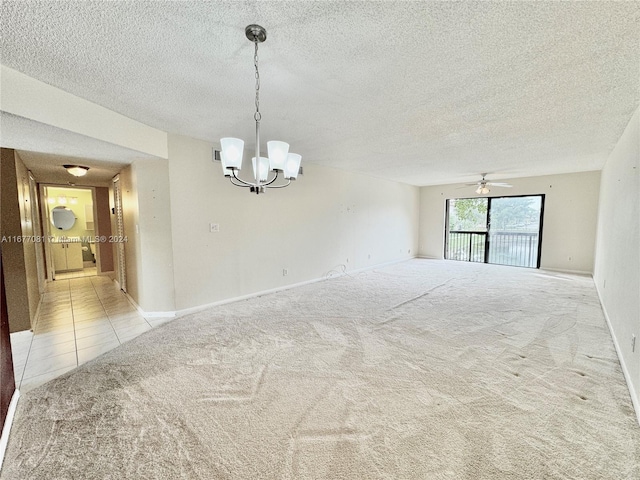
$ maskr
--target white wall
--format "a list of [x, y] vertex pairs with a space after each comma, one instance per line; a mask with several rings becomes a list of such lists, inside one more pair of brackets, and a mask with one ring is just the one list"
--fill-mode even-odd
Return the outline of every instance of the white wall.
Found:
[[[630, 388], [637, 414], [640, 420], [640, 179], [640, 108], [635, 113], [604, 167], [601, 180], [599, 213], [594, 278], [616, 345], [622, 366]], [[632, 351], [632, 335], [637, 336], [635, 352]]]
[[[417, 252], [419, 196], [418, 188], [317, 166], [303, 161], [304, 175], [288, 188], [268, 191], [260, 195], [252, 194], [246, 189], [232, 186], [222, 174], [219, 162], [212, 162], [213, 144], [177, 135], [169, 135], [169, 169], [176, 297], [176, 309], [181, 310], [323, 277], [341, 265], [351, 270], [413, 257]], [[220, 232], [210, 233], [209, 223], [219, 223]], [[283, 269], [288, 269], [288, 275], [283, 277]]]
[[169, 201], [169, 185], [167, 160], [139, 160], [123, 170], [120, 174], [123, 204], [124, 232], [126, 237], [125, 252], [127, 283], [127, 291], [136, 303], [146, 312], [170, 312], [175, 310], [171, 227], [171, 217]]
[[[545, 204], [541, 264], [541, 268], [584, 273], [592, 273], [593, 266], [600, 172], [582, 172], [580, 173], [508, 179], [499, 181], [512, 184], [513, 188], [493, 188], [489, 196], [508, 195], [522, 195], [545, 194]], [[460, 188], [460, 184], [422, 187], [420, 193], [420, 255], [431, 258], [444, 258], [445, 201], [450, 198], [478, 197], [473, 187]]]

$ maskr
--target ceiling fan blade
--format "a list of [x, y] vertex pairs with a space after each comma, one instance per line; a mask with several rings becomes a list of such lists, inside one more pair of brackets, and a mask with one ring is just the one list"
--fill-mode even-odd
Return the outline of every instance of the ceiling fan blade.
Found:
[[482, 184], [479, 182], [475, 182], [477, 183], [466, 183], [465, 186], [476, 186]]
[[511, 184], [503, 183], [497, 183], [489, 182], [488, 185], [493, 186], [500, 187], [504, 187], [511, 188], [512, 186]]

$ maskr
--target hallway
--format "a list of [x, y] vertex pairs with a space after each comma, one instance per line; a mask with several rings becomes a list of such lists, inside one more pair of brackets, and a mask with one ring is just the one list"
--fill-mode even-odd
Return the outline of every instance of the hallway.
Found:
[[42, 297], [40, 308], [33, 333], [29, 331], [11, 333], [11, 338], [16, 386], [22, 392], [26, 392], [51, 380], [87, 362], [158, 325], [166, 322], [172, 318], [155, 318], [145, 319], [110, 278], [102, 276], [90, 276], [49, 282]]

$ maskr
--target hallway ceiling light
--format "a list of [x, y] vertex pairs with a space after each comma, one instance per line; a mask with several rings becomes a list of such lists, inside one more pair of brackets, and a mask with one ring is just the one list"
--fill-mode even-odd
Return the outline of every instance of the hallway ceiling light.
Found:
[[[246, 37], [255, 44], [254, 62], [256, 85], [254, 118], [256, 125], [255, 155], [252, 159], [254, 180], [250, 181], [241, 180], [237, 175], [242, 166], [244, 143], [241, 139], [228, 137], [220, 139], [221, 147], [220, 158], [224, 175], [229, 178], [232, 184], [236, 186], [248, 188], [257, 194], [264, 192], [266, 188], [282, 188], [287, 186], [296, 179], [300, 170], [301, 155], [289, 152], [289, 144], [281, 141], [271, 141], [267, 142], [268, 157], [261, 157], [260, 152], [260, 126], [261, 114], [259, 108], [259, 101], [260, 79], [258, 67], [258, 44], [264, 42], [267, 36], [265, 29], [258, 25], [253, 24], [246, 27], [245, 32]], [[273, 185], [281, 172], [287, 182], [283, 184]], [[270, 172], [274, 172], [273, 178], [269, 179]]]
[[89, 167], [76, 165], [63, 165], [63, 166], [67, 171], [69, 173], [74, 176], [79, 177], [86, 175], [89, 169]]

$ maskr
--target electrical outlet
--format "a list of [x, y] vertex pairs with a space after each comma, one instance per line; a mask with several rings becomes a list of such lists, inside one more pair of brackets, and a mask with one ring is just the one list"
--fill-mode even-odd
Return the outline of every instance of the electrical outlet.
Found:
[[636, 338], [635, 334], [632, 334], [632, 352], [635, 352]]
[[210, 223], [210, 232], [219, 232], [219, 224], [215, 223]]
[[282, 272], [283, 276], [287, 276], [288, 274], [288, 269], [284, 268]]

